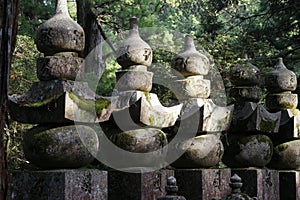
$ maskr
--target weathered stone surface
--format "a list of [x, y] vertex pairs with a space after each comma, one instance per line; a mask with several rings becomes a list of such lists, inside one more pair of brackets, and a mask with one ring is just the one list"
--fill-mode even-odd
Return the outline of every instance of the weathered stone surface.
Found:
[[35, 82], [29, 90], [29, 91], [22, 95], [18, 96], [14, 95], [9, 97], [8, 108], [12, 119], [25, 123], [64, 123], [73, 121], [86, 122], [98, 122], [108, 120], [111, 112], [110, 105], [110, 101], [101, 97], [95, 95], [89, 87], [87, 83], [81, 82], [67, 81], [56, 80], [50, 81]]
[[150, 46], [143, 40], [141, 38], [139, 34], [138, 27], [138, 20], [136, 17], [132, 17], [131, 19], [130, 17], [130, 27], [129, 34], [125, 41], [118, 47], [117, 54], [117, 61], [122, 67], [122, 69], [126, 69], [133, 65], [141, 65], [150, 66], [152, 62], [152, 50]]
[[116, 88], [118, 91], [122, 91], [137, 90], [148, 92], [151, 91], [152, 87], [152, 80], [153, 74], [152, 72], [144, 71], [140, 71], [122, 70], [124, 71], [120, 71], [116, 72], [116, 76], [117, 80], [116, 84]]
[[137, 71], [147, 71], [147, 66], [143, 65], [132, 65], [128, 67], [128, 70]]
[[167, 184], [167, 179], [169, 176], [173, 176], [174, 172], [171, 170], [161, 170], [157, 171], [144, 173], [129, 173], [118, 171], [109, 171], [108, 176], [108, 199], [111, 200], [123, 199], [126, 200], [155, 200], [159, 197], [164, 195], [164, 189]]
[[204, 77], [202, 76], [190, 76], [184, 79], [180, 80], [175, 80], [171, 86], [173, 88], [171, 88], [177, 99], [199, 98], [208, 98], [210, 94], [210, 81], [202, 78]]
[[245, 86], [243, 87], [236, 87], [230, 88], [229, 93], [229, 95], [233, 98], [234, 98], [237, 103], [245, 101], [249, 101], [256, 102], [260, 101], [260, 100], [262, 96], [262, 92], [260, 87], [256, 86], [248, 86], [250, 87]]
[[268, 112], [264, 106], [264, 105], [253, 103], [255, 102], [247, 102], [242, 106], [236, 106], [236, 108], [234, 111], [232, 122], [230, 128], [231, 132], [250, 131], [248, 132], [255, 131], [253, 132], [258, 131], [266, 133], [278, 133], [279, 129], [281, 116], [281, 112], [277, 112], [273, 113]]
[[269, 165], [269, 167], [277, 169], [299, 169], [300, 167], [300, 162], [299, 158], [300, 154], [300, 140], [294, 140], [292, 141], [287, 142], [277, 145], [274, 149], [274, 153], [271, 161]]
[[225, 196], [230, 193], [229, 181], [231, 174], [229, 169], [181, 169], [174, 170], [174, 174], [177, 180], [177, 184], [179, 188], [178, 194], [183, 196], [188, 200], [199, 200], [201, 199], [206, 200], [210, 200], [216, 198], [221, 198]]
[[264, 169], [232, 169], [231, 172], [232, 175], [237, 174], [242, 179], [243, 185], [241, 189], [243, 193], [247, 194], [251, 197], [257, 197], [257, 199], [268, 200], [278, 200], [282, 198], [279, 198], [279, 175], [278, 171], [274, 170]]
[[300, 172], [298, 171], [279, 171], [279, 175], [280, 191], [280, 199], [288, 199], [286, 200], [295, 199], [300, 199]]
[[126, 92], [119, 92], [115, 93], [111, 99], [111, 108], [113, 111], [113, 117], [110, 121], [114, 123], [116, 127], [121, 126], [120, 128], [124, 131], [129, 130], [136, 129], [146, 125], [153, 127], [157, 127], [161, 128], [166, 127], [173, 126], [177, 119], [180, 113], [182, 106], [182, 104], [177, 105], [169, 107], [165, 107], [161, 105], [158, 98], [156, 94], [146, 92], [136, 91], [128, 91]]
[[212, 167], [218, 164], [223, 156], [224, 148], [222, 143], [218, 136], [214, 134], [209, 134], [205, 135], [202, 135], [183, 142], [180, 144], [178, 146], [179, 151], [185, 150], [185, 153], [177, 160], [171, 164], [173, 166], [177, 168], [199, 168]]
[[277, 93], [287, 91], [293, 91], [296, 89], [297, 85], [297, 78], [294, 72], [291, 71], [287, 69], [283, 63], [282, 58], [279, 58], [278, 62], [276, 65], [274, 70], [266, 74], [265, 78], [265, 82], [267, 90], [272, 93]]
[[141, 99], [141, 103], [140, 120], [142, 123], [149, 126], [162, 128], [169, 127], [173, 126], [178, 118], [180, 114], [182, 106], [182, 104], [177, 105], [170, 107], [164, 107], [160, 102], [156, 94], [150, 93], [144, 93], [144, 94]]
[[67, 5], [67, 0], [61, 0], [63, 1], [58, 1], [56, 9], [56, 14], [51, 18], [45, 22], [38, 28], [37, 33], [35, 38], [35, 42], [37, 46], [37, 49], [46, 55], [53, 55], [58, 52], [71, 51], [79, 52], [83, 50], [85, 45], [85, 36], [82, 27], [69, 16]]
[[277, 111], [279, 110], [294, 109], [297, 107], [298, 103], [298, 96], [297, 94], [293, 94], [289, 92], [285, 92], [283, 93], [271, 94], [267, 94], [266, 99], [266, 106], [269, 110], [273, 110]]
[[255, 86], [259, 84], [260, 79], [259, 75], [259, 71], [257, 67], [253, 66], [252, 64], [247, 61], [247, 63], [238, 65], [231, 68], [229, 74], [230, 72], [230, 81], [236, 86]]
[[79, 80], [83, 78], [84, 74], [84, 60], [83, 58], [68, 56], [48, 56], [44, 57], [41, 57], [37, 59], [37, 75], [40, 81], [54, 80], [58, 79], [59, 80], [75, 80], [75, 79]]
[[273, 146], [272, 142], [268, 136], [257, 134], [259, 135], [242, 136], [228, 135], [228, 145], [225, 146], [225, 150], [224, 155], [222, 160], [227, 166], [232, 167], [263, 167], [267, 165], [270, 161], [272, 157], [273, 153]]
[[300, 113], [298, 109], [289, 109], [281, 111], [281, 118], [280, 123], [279, 134], [276, 134], [275, 137], [276, 141], [285, 141], [293, 139], [298, 139], [300, 136]]
[[144, 153], [151, 152], [157, 150], [161, 148], [167, 144], [167, 139], [165, 133], [158, 129], [151, 128], [147, 128], [145, 129], [139, 129], [128, 131], [121, 133], [113, 135], [111, 139], [116, 145], [123, 149], [127, 151], [138, 153]]
[[180, 125], [180, 128], [186, 132], [191, 131], [197, 133], [205, 132], [212, 133], [220, 132], [228, 130], [230, 125], [233, 110], [234, 106], [233, 105], [225, 107], [215, 105], [211, 99], [192, 98], [183, 102], [183, 107], [181, 112], [180, 117], [175, 125], [177, 130]]
[[12, 200], [45, 200], [43, 199], [52, 200], [79, 200], [83, 199], [88, 200], [104, 200], [108, 199], [108, 190], [107, 186], [108, 182], [107, 177], [107, 172], [93, 169], [81, 169], [79, 170], [60, 170], [38, 171], [14, 171], [12, 174], [12, 179], [10, 191], [10, 196]]
[[99, 144], [97, 135], [93, 129], [87, 126], [78, 125], [76, 126], [67, 126], [48, 129], [50, 127], [39, 127], [31, 129], [30, 131], [24, 134], [24, 138], [23, 147], [25, 156], [27, 160], [34, 165], [44, 169], [72, 168], [82, 167], [90, 163], [95, 159], [91, 154], [95, 154], [98, 150]]
[[208, 58], [205, 55], [198, 52], [195, 47], [193, 39], [191, 35], [187, 35], [185, 38], [184, 49], [184, 51], [173, 58], [171, 62], [171, 67], [179, 72], [184, 76], [197, 75], [207, 75], [209, 71], [210, 67], [210, 63]]
[[206, 99], [204, 104], [203, 115], [203, 125], [202, 131], [207, 132], [220, 132], [228, 130], [230, 125], [233, 111], [234, 107], [234, 105], [232, 105], [225, 107], [218, 106], [214, 104], [212, 100], [208, 99]]

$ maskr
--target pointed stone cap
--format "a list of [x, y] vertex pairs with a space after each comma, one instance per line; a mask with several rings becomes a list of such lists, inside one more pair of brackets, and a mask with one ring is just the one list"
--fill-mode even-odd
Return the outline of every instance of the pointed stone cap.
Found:
[[140, 37], [138, 29], [138, 19], [137, 17], [133, 17], [129, 19], [130, 23], [130, 28], [128, 36], [124, 42], [118, 47], [117, 52], [117, 61], [122, 67], [122, 69], [127, 69], [131, 67], [129, 66], [135, 65], [139, 65], [150, 66], [152, 62], [152, 50], [150, 46]]
[[79, 52], [83, 51], [85, 43], [85, 38], [84, 31], [81, 26], [70, 17], [68, 11], [67, 4], [67, 0], [58, 0], [57, 2], [55, 15], [51, 18], [42, 24], [38, 29], [36, 34], [35, 41], [38, 50], [46, 55], [50, 56], [60, 52]]
[[229, 73], [230, 73], [230, 81], [236, 86], [255, 86], [259, 84], [260, 78], [259, 69], [251, 63], [249, 61], [247, 55], [246, 56], [246, 61], [238, 64], [236, 66], [232, 67]]
[[273, 70], [266, 74], [265, 81], [266, 87], [268, 91], [272, 93], [276, 93], [288, 91], [293, 91], [296, 89], [297, 85], [297, 78], [294, 72], [286, 68], [286, 67], [283, 62], [283, 60], [282, 58], [278, 58], [278, 61]]
[[197, 75], [207, 75], [209, 71], [210, 67], [210, 63], [208, 58], [207, 56], [203, 54], [198, 52], [195, 47], [192, 35], [186, 35], [184, 45], [184, 51], [181, 53], [175, 56], [171, 62], [171, 67], [176, 70], [184, 76]]

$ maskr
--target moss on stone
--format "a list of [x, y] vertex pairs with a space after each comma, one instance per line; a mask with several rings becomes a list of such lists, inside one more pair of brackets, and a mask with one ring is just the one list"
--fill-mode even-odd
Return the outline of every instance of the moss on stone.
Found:
[[34, 107], [36, 108], [44, 106], [48, 104], [53, 101], [57, 100], [58, 98], [62, 96], [62, 94], [58, 94], [60, 95], [56, 95], [50, 98], [47, 98], [43, 100], [38, 102], [30, 103], [22, 104], [23, 107]]
[[85, 99], [82, 97], [76, 95], [72, 93], [69, 93], [69, 97], [78, 105], [78, 107], [84, 110], [91, 112], [91, 111], [95, 111], [98, 117], [99, 116], [100, 116], [102, 112], [102, 110], [107, 108], [110, 106], [111, 102], [103, 98], [99, 98], [94, 101], [95, 100], [89, 100]]
[[274, 130], [276, 125], [276, 121], [274, 120], [270, 120], [264, 121], [266, 120], [261, 120], [260, 125], [260, 131], [265, 132], [274, 132]]
[[148, 92], [144, 92], [145, 98], [146, 96], [146, 101], [149, 102], [150, 102], [150, 93]]
[[288, 145], [286, 144], [281, 144], [276, 147], [276, 148], [278, 151], [279, 152], [285, 151], [288, 147]]

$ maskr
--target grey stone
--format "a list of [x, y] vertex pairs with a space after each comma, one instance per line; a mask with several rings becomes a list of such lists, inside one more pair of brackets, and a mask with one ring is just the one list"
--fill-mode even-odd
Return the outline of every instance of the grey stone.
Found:
[[271, 160], [273, 153], [273, 145], [271, 140], [268, 136], [259, 134], [255, 135], [245, 136], [241, 136], [229, 134], [228, 136], [228, 143], [225, 147], [224, 155], [222, 161], [229, 167], [263, 167], [267, 165]]
[[128, 173], [120, 171], [109, 171], [108, 176], [108, 188], [109, 186], [108, 192], [109, 200], [115, 200], [119, 199], [130, 200], [155, 200], [159, 197], [165, 194], [164, 189], [167, 184], [167, 178], [175, 173], [171, 170], [160, 170], [156, 171], [144, 173]]
[[292, 199], [300, 199], [300, 173], [299, 171], [295, 171], [289, 170], [291, 171], [279, 171], [279, 175], [280, 191], [280, 199], [284, 200], [285, 199], [289, 200]]
[[259, 75], [259, 71], [257, 67], [253, 66], [252, 64], [247, 61], [245, 64], [240, 64], [235, 66], [230, 69], [230, 81], [236, 86], [255, 86], [259, 84], [260, 79]]
[[185, 169], [194, 168], [206, 168], [215, 166], [220, 162], [223, 155], [224, 149], [223, 145], [221, 141], [217, 135], [213, 134], [208, 134], [206, 135], [202, 135], [183, 142], [177, 146], [179, 151], [185, 151], [183, 155], [181, 157], [171, 164], [173, 167], [180, 168], [187, 168]]
[[43, 81], [52, 80], [81, 80], [84, 76], [84, 59], [78, 57], [66, 56], [45, 56], [47, 57], [42, 57], [37, 59], [37, 75], [39, 79], [39, 80]]
[[122, 67], [122, 69], [126, 69], [133, 65], [139, 65], [150, 66], [152, 62], [152, 50], [150, 46], [143, 40], [141, 38], [139, 34], [138, 27], [138, 20], [136, 17], [132, 17], [131, 19], [130, 17], [130, 28], [128, 37], [125, 40], [118, 48], [117, 53], [117, 61]]
[[279, 175], [278, 171], [274, 170], [264, 169], [251, 169], [247, 168], [249, 169], [233, 169], [231, 170], [231, 174], [237, 174], [242, 179], [243, 183], [243, 185], [241, 189], [243, 193], [245, 193], [251, 197], [257, 197], [257, 199], [268, 200], [278, 200], [282, 198], [279, 198]]
[[161, 128], [170, 127], [174, 125], [180, 114], [182, 106], [182, 104], [166, 107], [161, 104], [156, 94], [150, 93], [144, 93], [144, 94], [141, 99], [141, 103], [140, 120], [142, 123], [149, 126]]
[[193, 98], [182, 102], [183, 106], [181, 114], [177, 124], [174, 126], [179, 127], [186, 132], [191, 131], [197, 133], [204, 132], [213, 133], [225, 131], [229, 129], [230, 124], [233, 110], [234, 106], [233, 105], [227, 106], [223, 106], [225, 107], [215, 105], [213, 101], [210, 99]]
[[270, 110], [274, 111], [290, 109], [294, 109], [297, 107], [298, 103], [298, 96], [297, 94], [293, 94], [290, 92], [282, 92], [284, 93], [271, 94], [267, 94], [266, 99], [266, 107]]
[[283, 63], [282, 58], [279, 58], [274, 70], [266, 74], [265, 78], [265, 82], [267, 90], [272, 93], [277, 93], [287, 91], [293, 91], [296, 89], [297, 85], [297, 78], [294, 72], [291, 71], [287, 69]]
[[69, 16], [67, 5], [67, 0], [60, 0], [57, 4], [56, 10], [56, 14], [51, 18], [45, 22], [38, 28], [37, 33], [35, 38], [35, 42], [37, 46], [37, 49], [46, 55], [54, 55], [55, 53], [69, 51], [81, 52], [84, 48], [85, 42], [85, 36], [82, 27]]
[[147, 128], [145, 129], [139, 129], [128, 131], [113, 135], [111, 139], [116, 145], [123, 149], [127, 151], [138, 153], [145, 153], [153, 151], [160, 149], [167, 144], [167, 139], [165, 133], [158, 129], [151, 128]]
[[84, 169], [76, 170], [59, 170], [37, 171], [13, 171], [12, 175], [10, 193], [10, 198], [13, 200], [79, 200], [85, 199], [86, 200], [104, 200], [108, 199], [108, 190], [107, 186], [108, 182], [107, 177], [107, 172], [93, 169]]
[[176, 178], [179, 189], [178, 195], [182, 195], [188, 200], [194, 200], [205, 199], [210, 200], [216, 198], [222, 198], [230, 193], [229, 181], [231, 174], [229, 169], [177, 169], [173, 171]]
[[171, 67], [179, 72], [184, 76], [197, 75], [207, 75], [209, 71], [210, 67], [210, 63], [208, 57], [203, 54], [199, 53], [196, 49], [191, 35], [186, 35], [185, 40], [184, 47], [184, 51], [174, 57], [171, 62]]
[[65, 123], [74, 121], [83, 122], [99, 122], [108, 120], [111, 112], [110, 105], [110, 99], [97, 96], [89, 87], [87, 83], [81, 82], [55, 80], [53, 81], [49, 81], [35, 82], [25, 94], [21, 95], [15, 95], [9, 96], [8, 108], [12, 119], [20, 122], [37, 124], [38, 123]]
[[242, 86], [240, 87], [234, 87], [229, 89], [229, 93], [230, 97], [234, 98], [237, 104], [238, 103], [246, 101], [259, 102], [262, 97], [262, 92], [260, 87], [256, 86]]
[[279, 134], [274, 135], [276, 141], [285, 141], [293, 139], [298, 139], [300, 136], [300, 113], [298, 109], [289, 109], [281, 111], [281, 118], [280, 123]]
[[199, 76], [190, 76], [184, 79], [174, 81], [172, 85], [171, 86], [172, 91], [177, 99], [199, 98], [208, 98], [210, 95], [210, 81], [202, 78], [204, 77], [202, 76], [197, 75]]
[[266, 110], [266, 109], [263, 105], [252, 102], [245, 102], [244, 105], [240, 106], [236, 106], [234, 112], [232, 122], [230, 126], [230, 131], [233, 132], [247, 131], [252, 132], [259, 131], [265, 133], [278, 133], [280, 125], [281, 116], [281, 112], [278, 112], [272, 113]]
[[116, 84], [116, 88], [118, 91], [122, 91], [137, 90], [148, 92], [151, 91], [152, 87], [152, 80], [153, 74], [152, 72], [144, 71], [135, 71], [127, 70], [124, 70], [116, 72], [116, 76], [117, 80]]
[[74, 126], [66, 126], [48, 129], [50, 127], [40, 127], [34, 128], [24, 134], [24, 138], [23, 145], [24, 153], [27, 160], [34, 165], [44, 169], [74, 168], [77, 168], [85, 166], [90, 163], [94, 160], [93, 154], [97, 153], [99, 146], [98, 136], [94, 130], [87, 126], [78, 125]]
[[287, 142], [277, 145], [274, 149], [274, 154], [270, 163], [269, 166], [270, 167], [277, 169], [300, 169], [300, 162], [299, 158], [300, 154], [300, 140], [295, 140]]

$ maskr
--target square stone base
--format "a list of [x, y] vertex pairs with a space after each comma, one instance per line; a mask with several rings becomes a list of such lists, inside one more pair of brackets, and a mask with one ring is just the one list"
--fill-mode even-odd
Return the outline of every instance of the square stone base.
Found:
[[12, 173], [12, 178], [10, 192], [10, 196], [12, 200], [84, 200], [103, 200], [107, 199], [107, 172], [98, 170], [89, 169], [81, 170], [66, 170], [32, 171], [18, 171]]
[[231, 173], [232, 175], [237, 174], [242, 180], [243, 186], [241, 189], [243, 193], [245, 193], [251, 197], [257, 197], [258, 199], [267, 200], [279, 200], [279, 173], [277, 170], [261, 169], [252, 169], [248, 168], [250, 169], [232, 169]]

